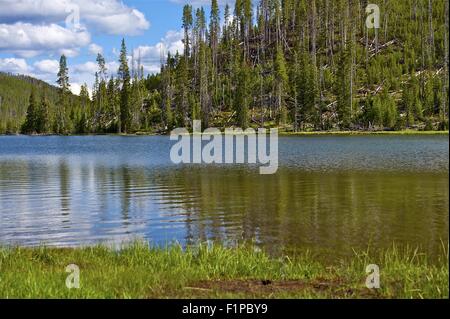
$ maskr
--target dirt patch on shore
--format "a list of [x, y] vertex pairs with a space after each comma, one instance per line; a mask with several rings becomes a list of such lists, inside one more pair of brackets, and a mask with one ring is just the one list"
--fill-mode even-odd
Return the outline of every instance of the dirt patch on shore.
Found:
[[281, 294], [288, 294], [305, 293], [309, 292], [314, 295], [321, 295], [328, 298], [380, 298], [380, 296], [376, 291], [363, 288], [352, 288], [347, 284], [341, 280], [317, 279], [312, 281], [296, 280], [225, 280], [201, 281], [184, 288], [190, 290], [195, 290], [200, 293], [222, 293], [241, 294], [251, 296], [275, 296]]

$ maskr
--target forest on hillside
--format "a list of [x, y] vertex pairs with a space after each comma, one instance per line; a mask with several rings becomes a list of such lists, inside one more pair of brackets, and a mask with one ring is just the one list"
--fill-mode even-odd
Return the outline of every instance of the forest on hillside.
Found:
[[140, 59], [128, 60], [125, 40], [122, 41], [118, 70], [107, 70], [105, 57], [97, 55], [98, 70], [92, 96], [89, 95], [87, 86], [83, 84], [79, 98], [71, 95], [66, 56], [61, 56], [57, 79], [58, 91], [37, 86], [25, 93], [14, 85], [8, 87], [6, 83], [17, 81], [17, 77], [0, 75], [0, 133], [108, 133], [165, 132], [175, 127], [190, 127], [194, 119], [201, 119], [203, 127], [278, 127], [287, 131], [356, 130], [400, 130], [408, 128], [424, 130], [448, 130], [448, 0], [379, 0], [380, 28], [366, 28], [368, 0], [236, 0], [234, 7], [227, 6], [221, 11], [217, 0], [211, 0], [210, 12], [188, 5], [184, 6], [180, 25], [184, 30], [184, 51], [167, 55], [159, 74], [145, 76]]
[[[42, 103], [41, 96], [45, 99], [45, 107], [50, 108], [46, 112], [55, 112], [50, 107], [58, 104], [60, 96], [59, 88], [42, 81], [29, 76], [19, 75], [13, 75], [0, 72], [0, 134], [5, 133], [17, 133], [22, 129], [29, 106], [30, 96], [33, 91], [35, 95], [36, 103]], [[69, 103], [75, 105], [78, 103], [79, 97], [70, 93], [68, 99]], [[53, 122], [50, 113], [46, 116], [46, 125], [49, 125]], [[50, 132], [52, 127], [49, 127], [45, 132]], [[74, 111], [77, 108], [69, 108]], [[44, 131], [38, 129], [36, 131]]]

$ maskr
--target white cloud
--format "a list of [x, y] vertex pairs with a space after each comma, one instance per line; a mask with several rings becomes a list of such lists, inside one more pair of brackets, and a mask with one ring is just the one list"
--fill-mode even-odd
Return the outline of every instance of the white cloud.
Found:
[[137, 57], [141, 56], [142, 62], [154, 62], [158, 61], [164, 56], [165, 48], [163, 44], [162, 43], [158, 43], [158, 44], [151, 46], [140, 46], [133, 51], [134, 56]]
[[184, 46], [182, 41], [183, 37], [183, 30], [177, 31], [171, 30], [166, 33], [165, 37], [160, 40], [157, 44], [149, 46], [149, 45], [140, 46], [133, 50], [133, 54], [136, 58], [140, 55], [143, 61], [153, 61], [157, 60], [159, 61], [161, 57], [165, 57], [169, 51], [172, 54], [176, 54], [176, 52], [182, 53], [184, 49]]
[[81, 85], [78, 83], [71, 83], [70, 88], [71, 92], [74, 94], [79, 95], [81, 90]]
[[87, 15], [85, 16], [89, 21], [89, 25], [92, 25], [97, 31], [109, 34], [116, 35], [137, 35], [142, 33], [142, 31], [146, 30], [150, 27], [150, 23], [146, 19], [143, 13], [135, 9], [131, 9], [123, 12], [113, 13], [109, 15], [98, 15], [98, 13]]
[[67, 4], [65, 0], [61, 1], [23, 0], [0, 0], [0, 21], [7, 23], [13, 23], [21, 21], [38, 22], [47, 21], [56, 22], [59, 18], [62, 12], [64, 12]]
[[79, 15], [81, 23], [94, 28], [96, 31], [116, 35], [136, 35], [141, 33], [150, 27], [150, 23], [145, 17], [143, 13], [122, 3], [118, 0], [12, 0], [0, 0], [0, 21], [11, 24], [17, 22], [44, 23], [60, 23], [65, 21], [68, 16], [75, 17]]
[[59, 68], [59, 62], [56, 60], [52, 60], [47, 59], [39, 61], [38, 61], [33, 64], [35, 71], [41, 72], [42, 73], [53, 74], [57, 75]]
[[144, 72], [151, 74], [155, 74], [160, 72], [161, 70], [161, 66], [158, 64], [143, 64]]
[[[76, 95], [79, 95], [81, 91], [81, 87], [84, 83], [84, 82], [80, 84], [81, 83], [73, 82], [70, 87], [71, 92]], [[93, 97], [92, 90], [88, 85], [87, 89], [90, 97]]]
[[[43, 53], [41, 51], [31, 50], [12, 50], [10, 52], [19, 57], [24, 58], [31, 58]], [[2, 51], [1, 48], [0, 51]], [[5, 51], [7, 51], [6, 49]]]
[[171, 30], [166, 33], [166, 34], [162, 41], [167, 51], [173, 54], [177, 52], [182, 53], [184, 49], [184, 45], [182, 41], [183, 37], [183, 31], [175, 31]]
[[[4, 59], [0, 59], [0, 71], [9, 73], [27, 75], [43, 80], [52, 85], [56, 85], [56, 79], [59, 68], [59, 61], [47, 59], [37, 61], [32, 65], [28, 65], [26, 59], [16, 58], [6, 58]], [[89, 61], [85, 63], [69, 66], [69, 79], [72, 93], [79, 94], [82, 83], [88, 83], [88, 89], [90, 92], [94, 81], [94, 75], [98, 65], [94, 62]], [[115, 67], [115, 61], [110, 65]]]
[[94, 75], [97, 70], [97, 64], [93, 62], [89, 61], [84, 63], [75, 65], [70, 69], [72, 69], [74, 73], [80, 74], [87, 73], [93, 75]]
[[184, 46], [182, 41], [183, 37], [183, 30], [177, 31], [171, 30], [166, 33], [165, 37], [161, 39], [161, 41], [154, 45], [149, 46], [149, 45], [140, 46], [133, 50], [133, 54], [136, 59], [140, 58], [146, 72], [151, 73], [155, 73], [160, 71], [160, 67], [161, 59], [165, 60], [169, 52], [173, 55], [177, 53], [177, 52], [181, 54], [184, 50]]
[[114, 75], [116, 74], [119, 67], [119, 63], [116, 61], [110, 61], [112, 62], [107, 62], [106, 65], [107, 71], [110, 73], [108, 74]]
[[79, 48], [73, 48], [71, 49], [61, 49], [57, 51], [59, 54], [63, 54], [67, 57], [75, 57], [79, 55]]
[[[71, 92], [78, 95], [82, 84], [86, 83], [88, 87], [89, 92], [92, 93], [92, 89], [94, 82], [95, 74], [98, 70], [98, 66], [96, 62], [91, 61], [87, 61], [87, 62], [70, 66], [69, 67], [69, 78], [71, 85]], [[110, 66], [114, 66], [115, 62], [106, 64], [108, 71]]]
[[[160, 71], [160, 67], [161, 59], [165, 59], [169, 51], [172, 55], [183, 51], [183, 44], [182, 42], [183, 34], [182, 30], [176, 31], [167, 31], [165, 36], [157, 43], [153, 45], [143, 45], [133, 50], [128, 58], [129, 64], [134, 53], [135, 62], [140, 57], [145, 73], [156, 73]], [[28, 66], [26, 59], [18, 58], [9, 58], [7, 59], [0, 59], [0, 71], [25, 74], [41, 79], [55, 86], [56, 77], [59, 67], [59, 60], [52, 58], [48, 58], [37, 61]], [[71, 84], [71, 91], [75, 94], [79, 94], [82, 83], [87, 83], [89, 91], [92, 91], [95, 72], [99, 70], [97, 63], [93, 60], [77, 64], [69, 64], [69, 80]], [[44, 40], [28, 30], [28, 24], [24, 32], [19, 32], [22, 28], [18, 28], [18, 32], [24, 34], [23, 39], [14, 45], [14, 49], [29, 52], [33, 50], [25, 50], [29, 43], [36, 43], [38, 50], [33, 51], [40, 52], [44, 50]], [[109, 74], [115, 77], [119, 66], [118, 61], [113, 59], [105, 63]], [[57, 48], [59, 44], [66, 44], [62, 41], [59, 41], [58, 38], [51, 35], [45, 40], [49, 48]], [[95, 43], [90, 43], [88, 48], [91, 53], [103, 49]], [[65, 50], [65, 53], [70, 53], [69, 50], [77, 51], [78, 47], [70, 47], [72, 48], [59, 49], [59, 51]], [[2, 47], [9, 45], [0, 42], [0, 52]], [[5, 35], [0, 27], [0, 38]], [[58, 31], [64, 28], [58, 26]], [[38, 31], [32, 27], [32, 31]], [[12, 32], [8, 28], [6, 32]], [[49, 34], [48, 30], [43, 33]]]
[[[170, 0], [170, 2], [181, 4], [190, 4], [195, 6], [206, 5], [211, 5], [211, 0], [190, 0], [192, 1], [184, 0]], [[218, 4], [221, 5], [226, 5], [227, 3], [230, 5], [234, 3], [234, 0], [218, 0]]]
[[94, 43], [93, 43], [89, 45], [88, 49], [89, 53], [93, 55], [97, 55], [98, 53], [103, 54], [103, 48], [101, 46]]
[[0, 59], [0, 71], [16, 74], [29, 74], [30, 70], [30, 69], [26, 61], [27, 60], [22, 59], [12, 58], [6, 58], [4, 59]]
[[98, 44], [90, 43], [90, 33], [88, 29], [96, 33], [104, 33], [114, 35], [139, 35], [151, 25], [142, 12], [126, 5], [121, 0], [0, 0], [0, 52], [7, 52], [23, 58], [28, 58], [45, 54], [64, 54], [69, 57], [77, 56], [81, 48], [91, 44], [88, 49], [91, 54], [101, 53], [103, 49]]
[[35, 25], [28, 23], [23, 23], [19, 22], [12, 25], [6, 24], [0, 24], [0, 51], [7, 51], [23, 57], [31, 57], [42, 53], [55, 52], [62, 54], [66, 54], [69, 56], [73, 56], [77, 55], [79, 47], [86, 46], [90, 41], [90, 34], [84, 30], [70, 30], [62, 27], [56, 24], [44, 25]]

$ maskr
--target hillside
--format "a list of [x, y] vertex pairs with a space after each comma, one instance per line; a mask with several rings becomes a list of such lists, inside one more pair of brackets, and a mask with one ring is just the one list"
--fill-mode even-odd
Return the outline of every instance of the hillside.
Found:
[[[36, 99], [39, 101], [44, 94], [47, 99], [51, 108], [53, 108], [57, 105], [59, 97], [59, 88], [51, 85], [41, 80], [28, 76], [20, 75], [16, 75], [0, 72], [0, 134], [7, 133], [18, 133], [25, 120], [30, 97], [33, 88], [36, 94]], [[80, 98], [71, 94], [70, 99], [72, 103], [76, 103]]]
[[166, 122], [174, 121], [176, 126], [186, 126], [192, 118], [202, 119], [204, 123], [224, 125], [235, 124], [241, 127], [256, 126], [278, 126], [290, 131], [347, 130], [401, 130], [407, 128], [432, 130], [448, 128], [448, 1], [409, 0], [403, 1], [384, 1], [380, 3], [379, 28], [367, 28], [368, 13], [375, 14], [366, 1], [350, 0], [331, 1], [327, 0], [262, 0], [257, 2], [256, 14], [251, 0], [237, 0], [234, 9], [225, 7], [223, 28], [218, 2], [213, 0], [209, 20], [204, 10], [186, 5], [183, 12], [183, 20], [185, 49], [182, 55], [170, 56], [162, 71], [162, 96]]

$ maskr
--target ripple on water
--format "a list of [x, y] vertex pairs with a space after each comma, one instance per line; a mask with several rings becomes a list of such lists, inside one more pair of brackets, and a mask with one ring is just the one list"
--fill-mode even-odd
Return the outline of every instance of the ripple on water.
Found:
[[439, 250], [441, 239], [448, 239], [448, 136], [422, 137], [298, 137], [280, 138], [279, 154], [280, 168], [276, 175], [260, 176], [256, 165], [173, 166], [168, 158], [171, 143], [167, 137], [140, 137], [123, 139], [119, 137], [37, 137], [0, 137], [0, 244], [72, 246], [102, 243], [117, 243], [139, 238], [161, 245], [175, 240], [183, 244], [212, 239], [226, 243], [245, 239], [252, 240], [272, 250], [288, 247], [331, 251], [336, 255], [348, 253], [353, 248], [366, 248], [369, 241], [374, 247], [385, 247], [394, 241], [426, 247], [431, 252]]

